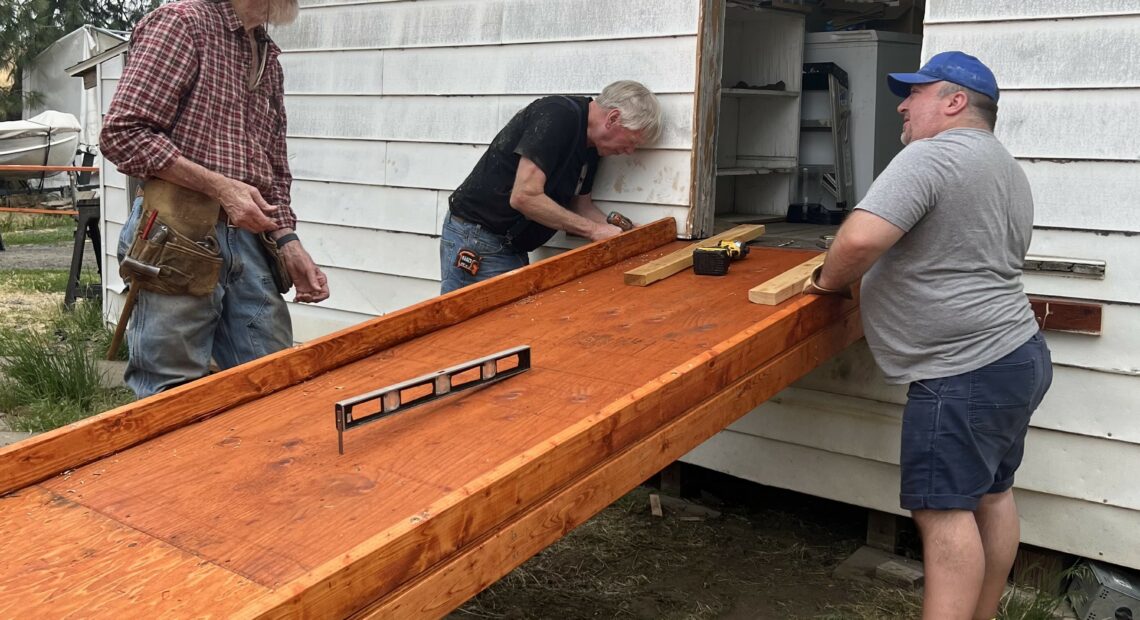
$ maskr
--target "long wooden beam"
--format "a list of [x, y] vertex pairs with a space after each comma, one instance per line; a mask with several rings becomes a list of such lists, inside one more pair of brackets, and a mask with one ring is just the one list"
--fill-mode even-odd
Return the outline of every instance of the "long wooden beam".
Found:
[[762, 225], [741, 225], [720, 234], [698, 242], [628, 271], [624, 275], [624, 284], [636, 286], [647, 286], [652, 283], [677, 273], [693, 265], [692, 253], [696, 248], [714, 246], [722, 240], [737, 240], [745, 242], [755, 239], [764, 234], [766, 228]]
[[343, 617], [356, 611], [356, 601], [376, 600], [387, 595], [409, 579], [466, 546], [528, 506], [532, 505], [570, 482], [582, 472], [622, 451], [789, 347], [829, 325], [843, 320], [856, 306], [857, 302], [833, 297], [805, 297], [779, 308], [766, 319], [715, 345], [685, 363], [638, 388], [601, 410], [440, 498], [413, 519], [380, 532], [348, 552], [252, 603], [240, 616], [264, 618], [307, 617]]
[[493, 278], [287, 350], [248, 363], [0, 449], [0, 495], [5, 494], [211, 416], [422, 335], [440, 329], [674, 241], [677, 223], [668, 217], [620, 235], [608, 241], [587, 245], [518, 270], [509, 277]]
[[682, 415], [647, 437], [602, 463], [518, 518], [485, 537], [387, 597], [356, 614], [352, 618], [440, 618], [599, 512], [615, 500], [731, 423], [862, 336], [859, 314], [853, 309], [841, 320], [830, 325]]
[[824, 263], [825, 254], [820, 254], [781, 274], [749, 290], [748, 297], [751, 302], [764, 305], [776, 305], [798, 294], [802, 291], [804, 284], [816, 267]]

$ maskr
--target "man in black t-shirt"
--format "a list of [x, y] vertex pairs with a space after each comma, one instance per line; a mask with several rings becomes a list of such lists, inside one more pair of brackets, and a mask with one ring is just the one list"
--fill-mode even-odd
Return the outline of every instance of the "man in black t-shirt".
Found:
[[524, 108], [500, 131], [468, 177], [450, 197], [450, 210], [443, 227], [441, 242], [441, 294], [525, 266], [529, 261], [527, 253], [542, 245], [559, 230], [595, 241], [618, 235], [622, 230], [606, 222], [606, 217], [591, 200], [591, 190], [600, 157], [629, 154], [642, 144], [655, 140], [661, 131], [661, 113], [657, 98], [640, 83], [621, 80], [607, 86], [595, 100], [587, 97], [552, 96], [538, 99]]

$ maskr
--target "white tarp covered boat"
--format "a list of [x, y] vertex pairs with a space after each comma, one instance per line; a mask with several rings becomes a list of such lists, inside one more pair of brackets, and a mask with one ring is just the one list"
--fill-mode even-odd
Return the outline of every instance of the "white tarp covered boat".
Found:
[[[29, 119], [9, 122], [0, 122], [0, 165], [32, 165], [65, 166], [72, 164], [82, 128], [77, 118], [71, 114], [53, 111], [46, 111]], [[10, 173], [0, 172], [0, 176], [11, 178], [23, 178], [38, 177], [41, 173]]]

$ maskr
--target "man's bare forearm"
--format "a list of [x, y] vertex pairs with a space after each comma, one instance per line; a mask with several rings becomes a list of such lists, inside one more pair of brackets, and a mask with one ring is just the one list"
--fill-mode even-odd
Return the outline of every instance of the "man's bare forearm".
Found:
[[156, 172], [155, 176], [165, 180], [202, 193], [216, 199], [220, 199], [223, 187], [228, 179], [224, 176], [210, 170], [179, 155], [170, 166]]
[[572, 211], [563, 208], [545, 194], [512, 195], [511, 206], [528, 219], [553, 229], [584, 237], [590, 237], [596, 227], [594, 222]]

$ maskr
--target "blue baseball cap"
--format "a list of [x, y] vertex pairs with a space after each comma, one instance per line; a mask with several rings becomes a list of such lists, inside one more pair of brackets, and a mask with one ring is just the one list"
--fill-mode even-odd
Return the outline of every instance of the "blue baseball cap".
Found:
[[935, 55], [915, 73], [889, 73], [887, 79], [890, 90], [899, 97], [905, 98], [909, 96], [911, 85], [945, 81], [954, 83], [987, 96], [997, 102], [1000, 93], [994, 74], [987, 66], [975, 57], [959, 51], [948, 51]]

